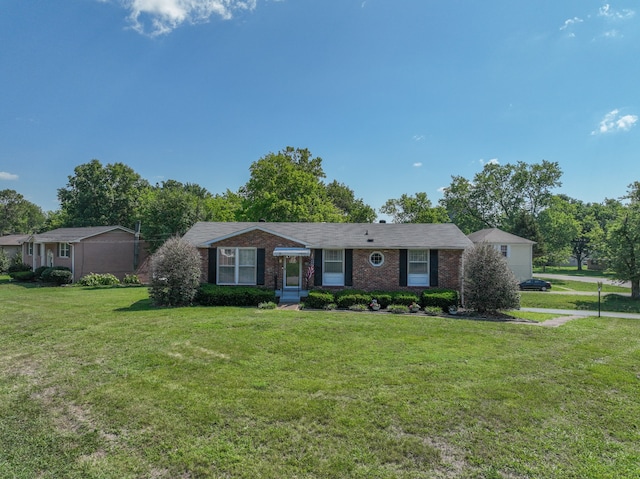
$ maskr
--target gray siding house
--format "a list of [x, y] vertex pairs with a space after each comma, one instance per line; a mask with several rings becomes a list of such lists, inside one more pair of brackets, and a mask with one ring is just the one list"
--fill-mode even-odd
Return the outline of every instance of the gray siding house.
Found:
[[478, 231], [468, 235], [469, 239], [475, 244], [487, 243], [495, 247], [505, 258], [509, 266], [518, 280], [521, 282], [532, 277], [533, 271], [532, 261], [533, 255], [533, 246], [535, 242], [506, 232], [496, 228], [491, 228]]

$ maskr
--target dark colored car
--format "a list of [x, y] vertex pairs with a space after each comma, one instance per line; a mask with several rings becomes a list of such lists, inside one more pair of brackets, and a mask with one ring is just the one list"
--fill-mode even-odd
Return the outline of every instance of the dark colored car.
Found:
[[532, 290], [545, 291], [552, 288], [552, 286], [550, 282], [534, 278], [521, 282], [519, 285], [520, 290]]

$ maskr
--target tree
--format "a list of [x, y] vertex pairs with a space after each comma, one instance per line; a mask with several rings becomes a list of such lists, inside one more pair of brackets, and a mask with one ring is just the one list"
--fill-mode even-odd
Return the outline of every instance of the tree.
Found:
[[181, 306], [190, 305], [193, 301], [199, 288], [201, 272], [201, 257], [196, 247], [177, 237], [169, 238], [152, 256], [150, 264], [151, 277], [150, 296], [156, 306]]
[[340, 222], [344, 220], [339, 210], [328, 197], [326, 188], [321, 178], [326, 177], [321, 165], [322, 161], [319, 157], [313, 158], [309, 150], [289, 147], [275, 154], [271, 153], [253, 163], [250, 168], [251, 176], [247, 184], [242, 187], [239, 193], [243, 200], [242, 218], [251, 221], [327, 222]]
[[640, 188], [640, 184], [637, 182], [630, 185], [627, 197], [629, 204], [619, 209], [619, 215], [607, 231], [607, 239], [609, 266], [614, 272], [615, 278], [621, 281], [631, 281], [631, 296], [635, 299], [640, 299]]
[[560, 186], [561, 171], [557, 162], [550, 162], [543, 160], [541, 164], [527, 164], [519, 161], [516, 165], [509, 164], [503, 165], [492, 163], [486, 164], [481, 172], [476, 174], [472, 182], [460, 176], [453, 176], [451, 185], [444, 190], [444, 197], [439, 203], [445, 207], [452, 222], [465, 232], [470, 233], [479, 229], [496, 227], [510, 232], [519, 214], [524, 211], [534, 218], [548, 205], [552, 196], [551, 189]]
[[74, 170], [74, 176], [68, 176], [68, 187], [58, 189], [58, 197], [67, 226], [100, 226], [119, 225], [132, 228], [137, 218], [141, 197], [149, 186], [147, 181], [142, 179], [133, 169], [121, 163], [109, 164], [103, 166], [99, 160], [95, 159], [88, 163], [77, 166]]
[[356, 199], [353, 191], [343, 183], [341, 183], [336, 180], [326, 185], [327, 198], [342, 212], [344, 221], [350, 223], [371, 223], [375, 221], [377, 217], [375, 210], [364, 202], [361, 198]]
[[172, 236], [181, 236], [198, 221], [226, 221], [235, 219], [233, 211], [225, 200], [218, 196], [214, 196], [204, 188], [196, 184], [188, 183], [184, 184], [174, 180], [169, 180], [148, 189], [141, 202], [142, 203], [140, 215], [142, 235], [150, 245], [151, 251], [155, 251], [166, 239]]
[[507, 309], [516, 309], [520, 307], [520, 297], [518, 289], [518, 282], [503, 256], [491, 245], [484, 243], [475, 246], [466, 251], [463, 259], [465, 271], [464, 284], [464, 304], [467, 308], [476, 310], [481, 313], [488, 312], [494, 312]]
[[13, 233], [24, 233], [24, 234], [37, 232], [43, 225], [45, 221], [45, 216], [40, 207], [30, 202], [14, 190], [6, 189], [0, 191], [0, 236]]
[[390, 199], [380, 208], [380, 212], [391, 216], [394, 223], [446, 223], [451, 222], [445, 208], [441, 206], [433, 206], [426, 193], [422, 192], [418, 192], [413, 197], [403, 193], [399, 199]]

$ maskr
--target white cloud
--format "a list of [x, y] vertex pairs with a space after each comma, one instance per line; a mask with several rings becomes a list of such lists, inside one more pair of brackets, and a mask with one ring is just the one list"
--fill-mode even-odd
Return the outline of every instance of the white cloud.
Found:
[[498, 165], [499, 164], [499, 160], [496, 158], [494, 158], [487, 161], [486, 162], [483, 158], [479, 160], [480, 164], [484, 165], [487, 164], [494, 164]]
[[413, 164], [413, 166], [418, 168], [423, 166], [423, 163], [421, 162], [417, 162]]
[[565, 30], [577, 23], [582, 23], [583, 21], [582, 19], [578, 17], [573, 17], [575, 18], [568, 19], [564, 22], [563, 26], [560, 27], [560, 31]]
[[619, 20], [629, 19], [635, 15], [635, 11], [627, 9], [624, 9], [619, 11], [611, 8], [610, 4], [606, 4], [599, 8], [598, 16], [604, 17], [608, 19]]
[[598, 129], [591, 132], [592, 135], [603, 134], [619, 131], [628, 131], [638, 122], [638, 115], [621, 115], [619, 109], [615, 109], [605, 115], [603, 119], [600, 121]]
[[18, 179], [18, 175], [13, 174], [6, 172], [0, 171], [0, 180], [5, 180], [9, 181], [16, 180]]
[[414, 141], [421, 141], [425, 139], [425, 136], [420, 134], [421, 135], [414, 135], [413, 138]]
[[253, 11], [256, 7], [257, 0], [120, 0], [123, 6], [130, 12], [128, 18], [134, 30], [150, 36], [157, 36], [169, 33], [184, 23], [196, 23], [205, 22], [215, 15], [225, 20], [232, 19], [234, 11], [241, 10]]

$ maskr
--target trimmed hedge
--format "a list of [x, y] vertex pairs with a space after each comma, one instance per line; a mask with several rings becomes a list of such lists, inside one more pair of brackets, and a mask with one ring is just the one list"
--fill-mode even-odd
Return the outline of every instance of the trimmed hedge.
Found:
[[9, 276], [16, 281], [23, 282], [30, 282], [35, 280], [35, 273], [32, 271], [17, 271], [9, 273]]
[[312, 290], [304, 300], [305, 307], [313, 309], [325, 309], [331, 304], [335, 302], [333, 293], [327, 291], [319, 290]]
[[275, 291], [256, 287], [228, 286], [221, 286], [210, 284], [204, 284], [199, 287], [194, 301], [198, 304], [205, 306], [247, 306], [256, 307], [261, 303], [276, 302]]
[[339, 295], [336, 295], [336, 303], [339, 308], [344, 309], [348, 309], [356, 305], [362, 305], [366, 307], [371, 303], [372, 297], [369, 293], [363, 293], [355, 293]]
[[95, 273], [89, 273], [81, 278], [77, 283], [78, 285], [91, 287], [96, 286], [109, 286], [121, 284], [119, 280], [115, 275], [108, 273], [99, 274]]
[[407, 306], [407, 307], [413, 303], [418, 303], [419, 299], [417, 295], [413, 293], [401, 292], [393, 294], [392, 302], [396, 305], [403, 305]]
[[457, 307], [459, 303], [459, 295], [458, 291], [449, 289], [439, 288], [435, 288], [433, 289], [426, 290], [422, 293], [421, 300], [421, 304], [423, 308], [430, 307], [439, 307], [443, 312], [448, 313], [450, 307]]
[[72, 274], [70, 269], [66, 267], [60, 266], [53, 266], [45, 269], [41, 271], [40, 276], [40, 281], [47, 283], [54, 283], [58, 285], [64, 284], [68, 284], [72, 282]]

